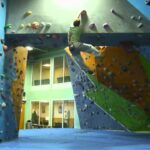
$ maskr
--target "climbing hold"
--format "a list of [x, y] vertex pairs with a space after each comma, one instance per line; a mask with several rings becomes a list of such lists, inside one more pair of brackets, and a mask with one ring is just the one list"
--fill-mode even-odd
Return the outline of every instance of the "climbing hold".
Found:
[[3, 46], [3, 50], [6, 51], [7, 51], [8, 48], [7, 45], [4, 44]]
[[19, 26], [19, 29], [23, 29], [25, 26], [26, 25], [22, 24]]
[[40, 27], [40, 23], [38, 22], [33, 22], [31, 25], [32, 29], [38, 29]]
[[81, 11], [80, 15], [81, 13], [81, 16], [87, 16], [87, 14], [86, 10], [82, 10], [84, 11]]
[[114, 9], [113, 7], [110, 11], [112, 12], [110, 13], [116, 14], [115, 10]]
[[4, 4], [5, 3], [1, 2], [1, 7], [4, 8]]
[[98, 29], [97, 28], [95, 24], [96, 23], [93, 23], [89, 25], [89, 29], [94, 30]]
[[103, 28], [108, 28], [109, 26], [109, 24], [108, 23], [104, 23], [103, 26]]
[[136, 18], [140, 21], [143, 19], [141, 18], [143, 17], [139, 16]]
[[28, 10], [25, 14], [25, 16], [28, 16], [32, 15], [32, 11], [30, 10]]
[[4, 89], [2, 88], [0, 88], [0, 92], [3, 92]]
[[108, 71], [108, 75], [111, 79], [112, 78], [114, 77], [114, 73], [110, 71], [109, 73]]
[[11, 29], [12, 28], [12, 24], [7, 24], [5, 27], [5, 29]]
[[1, 74], [0, 77], [1, 75], [1, 79], [2, 81], [5, 77], [5, 74]]
[[127, 72], [128, 71], [128, 67], [123, 65], [122, 67], [121, 65], [121, 69], [123, 72]]
[[25, 26], [28, 28], [32, 27], [31, 26], [31, 23], [29, 23]]
[[46, 25], [46, 23], [45, 22], [41, 22], [40, 25], [40, 27], [45, 27]]
[[46, 23], [46, 27], [49, 28], [50, 28], [52, 24], [50, 23]]
[[150, 0], [145, 0], [145, 4], [150, 6]]
[[2, 108], [5, 108], [6, 107], [6, 103], [4, 101], [1, 105]]
[[107, 69], [109, 68], [105, 67], [104, 66], [103, 71], [107, 72], [109, 70]]
[[1, 40], [1, 44], [4, 44], [5, 43], [3, 38], [2, 40], [1, 38], [0, 42]]
[[136, 20], [136, 18], [133, 14], [130, 18], [133, 20]]
[[14, 30], [10, 33], [15, 34], [17, 32]]
[[143, 27], [143, 23], [140, 23], [136, 26], [139, 28]]

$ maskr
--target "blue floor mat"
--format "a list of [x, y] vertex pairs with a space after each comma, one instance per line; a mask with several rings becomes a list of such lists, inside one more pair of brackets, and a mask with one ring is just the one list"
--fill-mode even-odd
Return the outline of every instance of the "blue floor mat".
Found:
[[0, 150], [150, 150], [150, 134], [136, 133], [129, 133], [122, 131], [112, 131], [90, 130], [68, 129], [34, 129], [30, 130], [21, 130], [20, 133], [19, 139], [9, 142], [1, 143], [0, 146]]

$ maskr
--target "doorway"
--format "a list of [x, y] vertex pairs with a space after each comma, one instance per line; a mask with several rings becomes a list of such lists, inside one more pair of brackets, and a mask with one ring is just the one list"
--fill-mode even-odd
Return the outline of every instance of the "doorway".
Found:
[[61, 101], [57, 100], [59, 101], [55, 100], [57, 101], [53, 101], [53, 113], [52, 126], [55, 128], [74, 128], [74, 101], [69, 100]]

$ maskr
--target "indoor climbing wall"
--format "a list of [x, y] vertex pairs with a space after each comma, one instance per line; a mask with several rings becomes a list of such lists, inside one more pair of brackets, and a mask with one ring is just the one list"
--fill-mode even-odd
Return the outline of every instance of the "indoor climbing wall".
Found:
[[1, 0], [0, 3], [0, 41], [1, 39], [0, 48], [0, 142], [3, 141], [13, 139], [17, 137], [18, 133], [16, 127], [16, 121], [13, 108], [13, 104], [11, 92], [11, 85], [12, 81], [15, 77], [15, 66], [12, 53], [12, 52], [8, 51], [6, 55], [7, 47], [5, 44], [4, 37], [5, 15], [6, 17], [6, 2], [5, 0]]
[[[8, 34], [29, 33], [29, 34], [34, 33], [40, 33], [38, 34], [47, 33], [67, 33], [69, 29], [70, 25], [72, 25], [73, 20], [77, 18], [78, 14], [83, 10], [87, 10], [87, 20], [84, 24], [86, 28], [86, 32], [91, 33], [96, 33], [94, 32], [103, 33], [113, 33], [111, 32], [117, 33], [119, 32], [124, 33], [135, 32], [139, 33], [148, 32], [150, 29], [150, 23], [146, 16], [150, 13], [145, 14], [142, 10], [137, 9], [136, 5], [132, 5], [130, 2], [134, 1], [134, 3], [138, 3], [133, 0], [128, 1], [128, 0], [97, 0], [92, 1], [86, 0], [82, 1], [76, 0], [71, 0], [66, 2], [63, 0], [43, 0], [29, 1], [29, 0], [24, 3], [24, 0], [8, 0], [8, 12], [6, 28]], [[137, 0], [144, 5], [149, 8], [149, 5], [145, 4], [145, 0]], [[19, 7], [16, 9], [16, 5]]]
[[97, 91], [97, 87], [91, 83], [91, 82], [85, 73], [83, 73], [79, 67], [77, 65], [71, 58], [67, 53], [68, 66], [69, 64], [71, 80], [73, 88], [75, 100], [76, 100], [76, 104], [80, 122], [80, 127], [83, 129], [90, 129], [88, 128], [95, 129], [106, 129], [121, 130], [125, 129], [123, 125], [122, 125], [118, 122], [111, 116], [102, 108], [97, 105], [94, 101], [94, 99], [88, 97], [86, 94], [87, 91], [92, 91], [96, 92]]
[[[3, 44], [2, 46], [3, 42], [2, 40], [4, 39], [4, 28], [5, 24], [4, 26], [5, 19], [6, 7], [2, 7], [3, 4], [0, 4], [0, 41], [1, 39], [0, 44], [0, 75], [2, 76], [4, 74], [3, 69], [4, 59]], [[4, 112], [2, 108], [3, 100], [1, 96], [0, 97], [0, 141], [4, 136], [3, 132], [4, 130], [4, 118], [3, 118], [4, 116]], [[0, 83], [1, 81], [0, 85], [1, 93], [3, 89], [3, 87], [4, 81], [3, 81], [1, 76]]]
[[14, 57], [16, 64], [15, 63], [16, 67], [16, 81], [15, 79], [12, 83], [12, 90], [13, 104], [13, 108], [15, 112], [17, 124], [18, 126], [18, 130], [19, 128], [20, 117], [21, 111], [22, 102], [24, 90], [25, 71], [26, 71], [27, 58], [28, 52], [26, 48], [22, 47], [16, 47], [18, 48], [14, 49]]
[[[124, 45], [121, 47], [97, 47], [102, 54], [101, 60], [95, 60], [94, 56], [86, 53], [81, 53], [82, 56], [85, 63], [89, 68], [95, 72], [93, 76], [84, 74], [73, 62], [73, 61], [70, 57], [68, 58], [71, 75], [72, 85], [74, 90], [76, 102], [80, 120], [80, 123], [84, 122], [84, 124], [88, 124], [90, 122], [90, 127], [95, 128], [96, 123], [100, 124], [100, 122], [95, 122], [94, 120], [88, 121], [93, 118], [97, 114], [96, 111], [92, 110], [93, 112], [88, 113], [95, 103], [98, 107], [98, 109], [102, 109], [105, 113], [113, 118], [123, 126], [128, 129], [134, 131], [141, 131], [150, 130], [150, 86], [150, 82], [146, 72], [145, 67], [142, 62], [140, 58], [140, 53], [133, 48]], [[84, 83], [89, 83], [87, 82], [93, 83], [94, 87], [90, 88], [91, 87], [83, 87]], [[86, 98], [91, 100], [91, 104], [86, 101]], [[105, 119], [99, 117], [100, 121], [104, 121]], [[111, 129], [115, 129], [115, 127], [111, 125]], [[77, 75], [76, 71], [78, 72], [81, 71]], [[75, 73], [73, 76], [73, 71]], [[80, 92], [82, 88], [82, 92], [78, 93]]]
[[4, 68], [4, 72], [5, 73], [1, 74], [1, 86], [2, 84], [1, 91], [1, 100], [2, 98], [1, 107], [1, 113], [0, 120], [1, 126], [0, 139], [1, 141], [10, 140], [18, 137], [18, 131], [20, 116], [22, 100], [24, 90], [23, 89], [24, 85], [24, 81], [27, 58], [27, 50], [23, 47], [17, 47], [16, 49], [6, 50], [5, 53]]

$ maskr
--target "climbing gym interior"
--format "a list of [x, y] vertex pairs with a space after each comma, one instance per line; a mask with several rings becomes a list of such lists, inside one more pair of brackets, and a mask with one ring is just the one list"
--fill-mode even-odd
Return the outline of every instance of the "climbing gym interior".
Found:
[[[39, 150], [43, 149], [62, 150], [80, 150], [85, 149], [100, 150], [138, 150], [150, 149], [150, 0], [49, 0], [0, 0], [0, 150]], [[79, 26], [74, 25], [74, 21], [80, 22]], [[81, 60], [87, 70], [82, 69]], [[100, 56], [97, 57], [95, 53]]]

